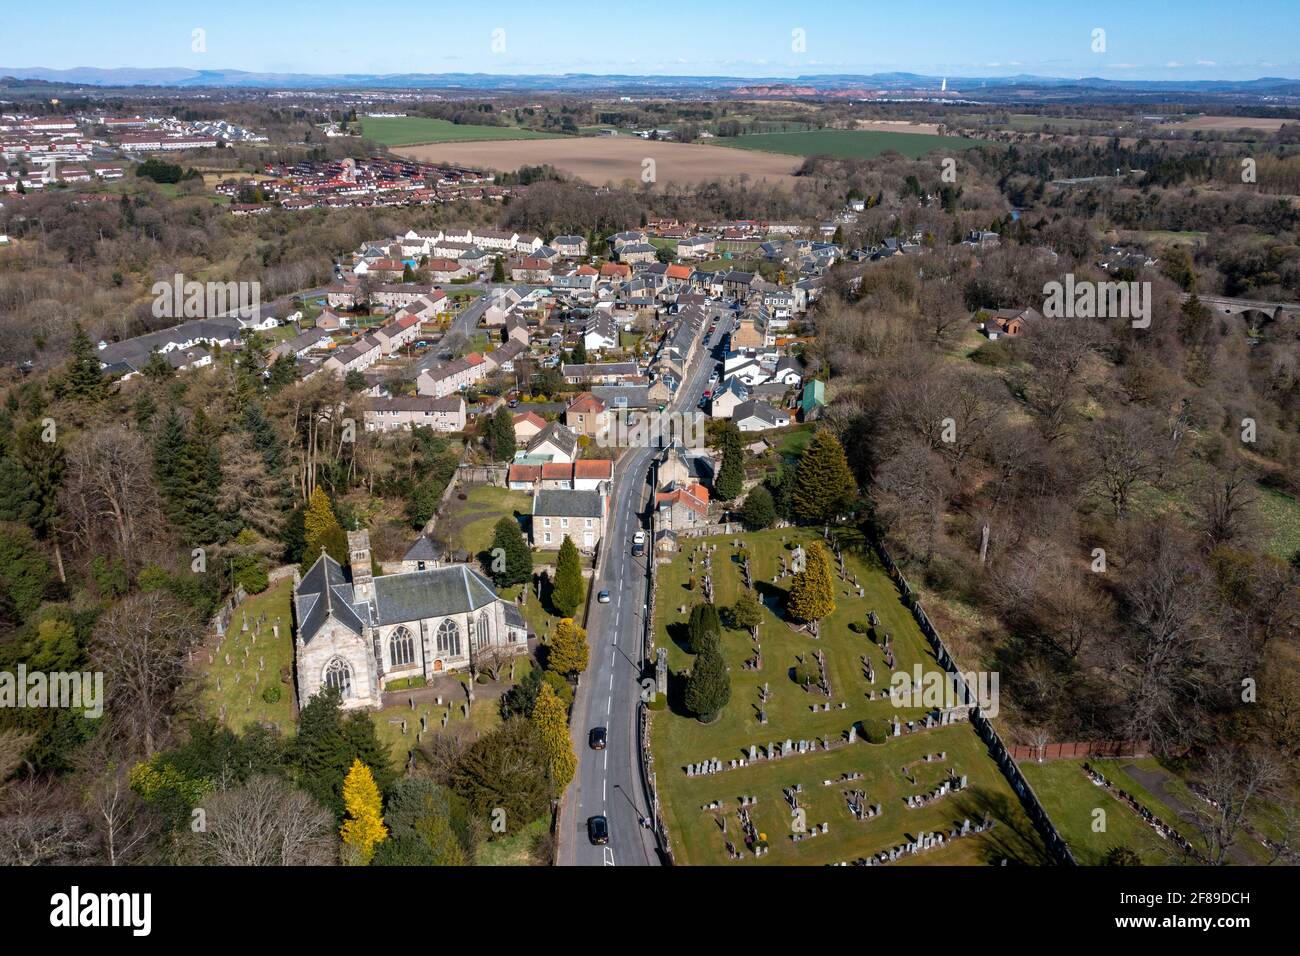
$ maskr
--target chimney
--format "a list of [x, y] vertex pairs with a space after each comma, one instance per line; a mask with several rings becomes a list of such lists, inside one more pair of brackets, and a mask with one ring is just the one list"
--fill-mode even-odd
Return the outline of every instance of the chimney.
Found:
[[374, 591], [370, 544], [367, 530], [353, 532], [349, 531], [347, 535], [351, 572], [355, 599], [358, 603], [373, 601]]

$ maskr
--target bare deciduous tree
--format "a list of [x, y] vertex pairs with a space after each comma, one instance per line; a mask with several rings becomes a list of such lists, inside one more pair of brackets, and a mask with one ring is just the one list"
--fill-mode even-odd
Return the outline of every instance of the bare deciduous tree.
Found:
[[112, 606], [96, 625], [90, 650], [94, 666], [105, 673], [106, 715], [126, 746], [137, 753], [151, 756], [168, 735], [175, 711], [176, 697], [183, 680], [188, 649], [201, 637], [202, 629], [191, 612], [162, 591], [137, 592]]
[[186, 860], [202, 865], [225, 866], [320, 866], [334, 863], [336, 851], [333, 816], [306, 794], [275, 775], [255, 775], [241, 785], [216, 792], [204, 801], [203, 827], [187, 835], [183, 853]]

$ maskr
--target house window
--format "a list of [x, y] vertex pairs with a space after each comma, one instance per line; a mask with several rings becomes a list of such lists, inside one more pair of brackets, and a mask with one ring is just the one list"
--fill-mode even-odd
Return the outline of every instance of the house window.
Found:
[[410, 665], [415, 662], [415, 651], [413, 634], [404, 626], [399, 626], [390, 633], [389, 640], [389, 655], [391, 667], [402, 667]]
[[561, 519], [561, 529], [568, 529], [569, 525], [569, 520], [567, 517]]
[[544, 542], [548, 544], [552, 543], [552, 536], [550, 532], [545, 532], [544, 537]]
[[[543, 527], [548, 528], [550, 527], [550, 519], [550, 517], [543, 518]], [[548, 536], [547, 536], [549, 541], [549, 534]]]
[[437, 646], [439, 653], [454, 657], [461, 655], [461, 643], [459, 627], [453, 619], [447, 618], [442, 621], [438, 628], [437, 635]]
[[326, 668], [324, 682], [327, 688], [337, 690], [343, 699], [351, 698], [352, 682], [352, 674], [351, 669], [347, 662], [337, 657], [331, 660]]
[[593, 527], [593, 519], [587, 518], [585, 521], [585, 527], [589, 529]]

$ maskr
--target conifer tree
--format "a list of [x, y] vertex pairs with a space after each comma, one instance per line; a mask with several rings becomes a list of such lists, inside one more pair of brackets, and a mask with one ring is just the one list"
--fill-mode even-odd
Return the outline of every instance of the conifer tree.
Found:
[[812, 541], [806, 549], [805, 569], [794, 574], [787, 602], [787, 610], [794, 619], [811, 625], [813, 633], [817, 632], [818, 622], [832, 613], [835, 608], [830, 556], [820, 541]]
[[692, 652], [699, 655], [709, 643], [717, 644], [721, 637], [721, 623], [716, 608], [711, 604], [701, 602], [696, 604], [692, 609], [688, 623], [688, 630]]
[[852, 501], [856, 493], [856, 484], [839, 440], [828, 429], [820, 428], [816, 433], [800, 457], [791, 492], [791, 509], [796, 519], [808, 523], [825, 523], [837, 517]]
[[729, 422], [723, 434], [722, 441], [723, 454], [718, 476], [714, 483], [714, 496], [723, 501], [729, 501], [737, 497], [742, 492], [744, 479], [743, 450], [739, 431], [734, 424]]
[[346, 535], [338, 521], [328, 497], [318, 485], [312, 492], [304, 517], [304, 534], [305, 546], [303, 562], [305, 568], [309, 568], [319, 558], [322, 548], [336, 561], [345, 566], [348, 562]]
[[731, 692], [730, 677], [720, 647], [715, 643], [708, 643], [695, 660], [685, 688], [685, 704], [702, 723], [713, 723], [730, 700]]
[[548, 669], [562, 675], [573, 675], [585, 671], [589, 662], [589, 649], [585, 630], [570, 618], [563, 618], [557, 625], [550, 639], [546, 661]]
[[56, 390], [59, 396], [97, 402], [109, 394], [109, 384], [102, 373], [95, 348], [79, 323], [74, 326], [74, 334], [70, 349], [70, 359], [63, 373], [57, 381]]
[[584, 595], [584, 584], [581, 572], [580, 559], [576, 546], [567, 534], [565, 535], [557, 557], [555, 578], [551, 595], [551, 603], [560, 614], [571, 618], [583, 601]]
[[555, 793], [562, 793], [574, 776], [577, 764], [570, 737], [567, 716], [567, 708], [550, 684], [542, 683], [533, 710], [531, 719], [540, 734], [546, 755], [546, 761]]
[[512, 516], [503, 516], [497, 523], [494, 530], [491, 560], [492, 577], [499, 588], [530, 582], [533, 571], [532, 554], [517, 522]]
[[353, 860], [360, 865], [367, 865], [373, 856], [375, 847], [389, 836], [382, 817], [382, 800], [372, 772], [360, 759], [355, 759], [344, 781], [343, 790], [346, 818], [340, 832], [345, 847], [350, 849]]

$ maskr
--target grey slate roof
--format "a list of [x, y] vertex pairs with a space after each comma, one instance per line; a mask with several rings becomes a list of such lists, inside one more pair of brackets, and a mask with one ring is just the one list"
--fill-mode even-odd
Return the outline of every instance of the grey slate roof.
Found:
[[600, 518], [602, 514], [602, 506], [601, 493], [596, 490], [559, 490], [543, 489], [534, 494], [532, 515], [586, 518]]
[[490, 583], [476, 570], [467, 565], [458, 564], [436, 568], [378, 576], [374, 579], [376, 624], [384, 625], [476, 610], [497, 600], [497, 595]]

